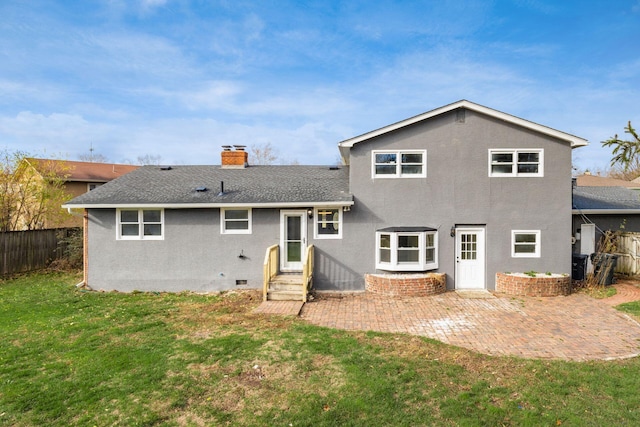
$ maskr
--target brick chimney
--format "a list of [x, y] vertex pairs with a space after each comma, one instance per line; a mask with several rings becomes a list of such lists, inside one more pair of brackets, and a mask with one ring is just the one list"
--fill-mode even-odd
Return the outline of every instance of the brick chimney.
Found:
[[246, 146], [242, 145], [234, 145], [232, 150], [232, 146], [226, 145], [222, 146], [223, 150], [221, 154], [221, 160], [222, 168], [237, 169], [242, 169], [248, 167], [248, 154], [245, 150]]

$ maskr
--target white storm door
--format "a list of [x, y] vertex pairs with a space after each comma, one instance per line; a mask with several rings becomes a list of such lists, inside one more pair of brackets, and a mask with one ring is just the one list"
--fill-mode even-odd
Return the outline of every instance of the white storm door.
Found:
[[[581, 232], [580, 249], [580, 253], [584, 255], [590, 255], [596, 251], [595, 234], [595, 224], [581, 224]], [[590, 256], [587, 259], [587, 273], [593, 273], [593, 267]]]
[[455, 289], [485, 289], [485, 232], [484, 228], [456, 228], [455, 233], [456, 241]]
[[281, 211], [281, 226], [280, 253], [281, 265], [280, 267], [282, 271], [302, 271], [303, 265], [303, 259], [307, 243], [307, 230], [306, 211]]

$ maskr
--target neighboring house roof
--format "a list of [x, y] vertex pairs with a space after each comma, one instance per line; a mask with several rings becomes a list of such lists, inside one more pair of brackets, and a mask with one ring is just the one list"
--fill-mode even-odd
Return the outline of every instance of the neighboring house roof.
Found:
[[629, 181], [595, 175], [588, 174], [584, 174], [576, 177], [576, 183], [578, 187], [615, 187], [640, 188], [640, 184]]
[[358, 143], [399, 129], [436, 116], [445, 113], [461, 108], [465, 108], [526, 128], [563, 140], [570, 142], [572, 148], [588, 145], [588, 140], [563, 132], [505, 113], [465, 100], [460, 101], [435, 109], [361, 135], [340, 142], [339, 146], [342, 158], [348, 164], [348, 155], [349, 149]]
[[[134, 170], [140, 166], [122, 164], [100, 163], [60, 160], [48, 159], [28, 158], [24, 159], [31, 164], [36, 170], [56, 170], [61, 171], [62, 176], [67, 181], [96, 182], [104, 183], [110, 181]], [[59, 165], [59, 167], [54, 166]]]
[[623, 187], [611, 186], [613, 187], [593, 186], [573, 187], [573, 213], [596, 214], [607, 214], [636, 213], [640, 214], [640, 192]]
[[[347, 167], [311, 166], [252, 166], [241, 169], [230, 169], [219, 166], [174, 166], [170, 167], [144, 166], [136, 170], [72, 200], [63, 206], [67, 208], [147, 207], [151, 206], [173, 208], [241, 206], [248, 207], [290, 206], [307, 207], [311, 205], [323, 205], [348, 206], [353, 204], [353, 198], [349, 191], [349, 173]], [[221, 185], [225, 189], [221, 195]]]

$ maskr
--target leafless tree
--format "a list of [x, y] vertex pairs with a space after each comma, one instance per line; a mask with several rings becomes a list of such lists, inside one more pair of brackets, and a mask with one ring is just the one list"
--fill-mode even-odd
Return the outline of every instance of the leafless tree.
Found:
[[276, 163], [278, 159], [278, 155], [277, 151], [270, 142], [266, 142], [268, 143], [254, 145], [250, 146], [249, 164], [256, 165], [271, 165]]
[[99, 153], [96, 153], [92, 151], [91, 152], [92, 148], [89, 153], [83, 153], [78, 156], [78, 160], [87, 162], [96, 163], [108, 163], [109, 159], [105, 156]]
[[162, 161], [162, 156], [158, 155], [153, 155], [145, 154], [147, 155], [137, 157], [137, 163], [141, 165], [160, 165]]

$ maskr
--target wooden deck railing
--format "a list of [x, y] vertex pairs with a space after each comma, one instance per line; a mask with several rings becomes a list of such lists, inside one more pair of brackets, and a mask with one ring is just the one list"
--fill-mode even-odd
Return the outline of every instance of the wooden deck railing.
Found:
[[302, 276], [303, 280], [303, 290], [302, 301], [305, 302], [307, 301], [307, 296], [308, 292], [312, 286], [313, 279], [314, 263], [314, 245], [310, 245], [306, 248], [303, 268], [303, 272]]
[[267, 248], [265, 256], [264, 264], [263, 277], [263, 301], [267, 301], [267, 295], [270, 281], [278, 274], [279, 256], [279, 245], [277, 244]]

